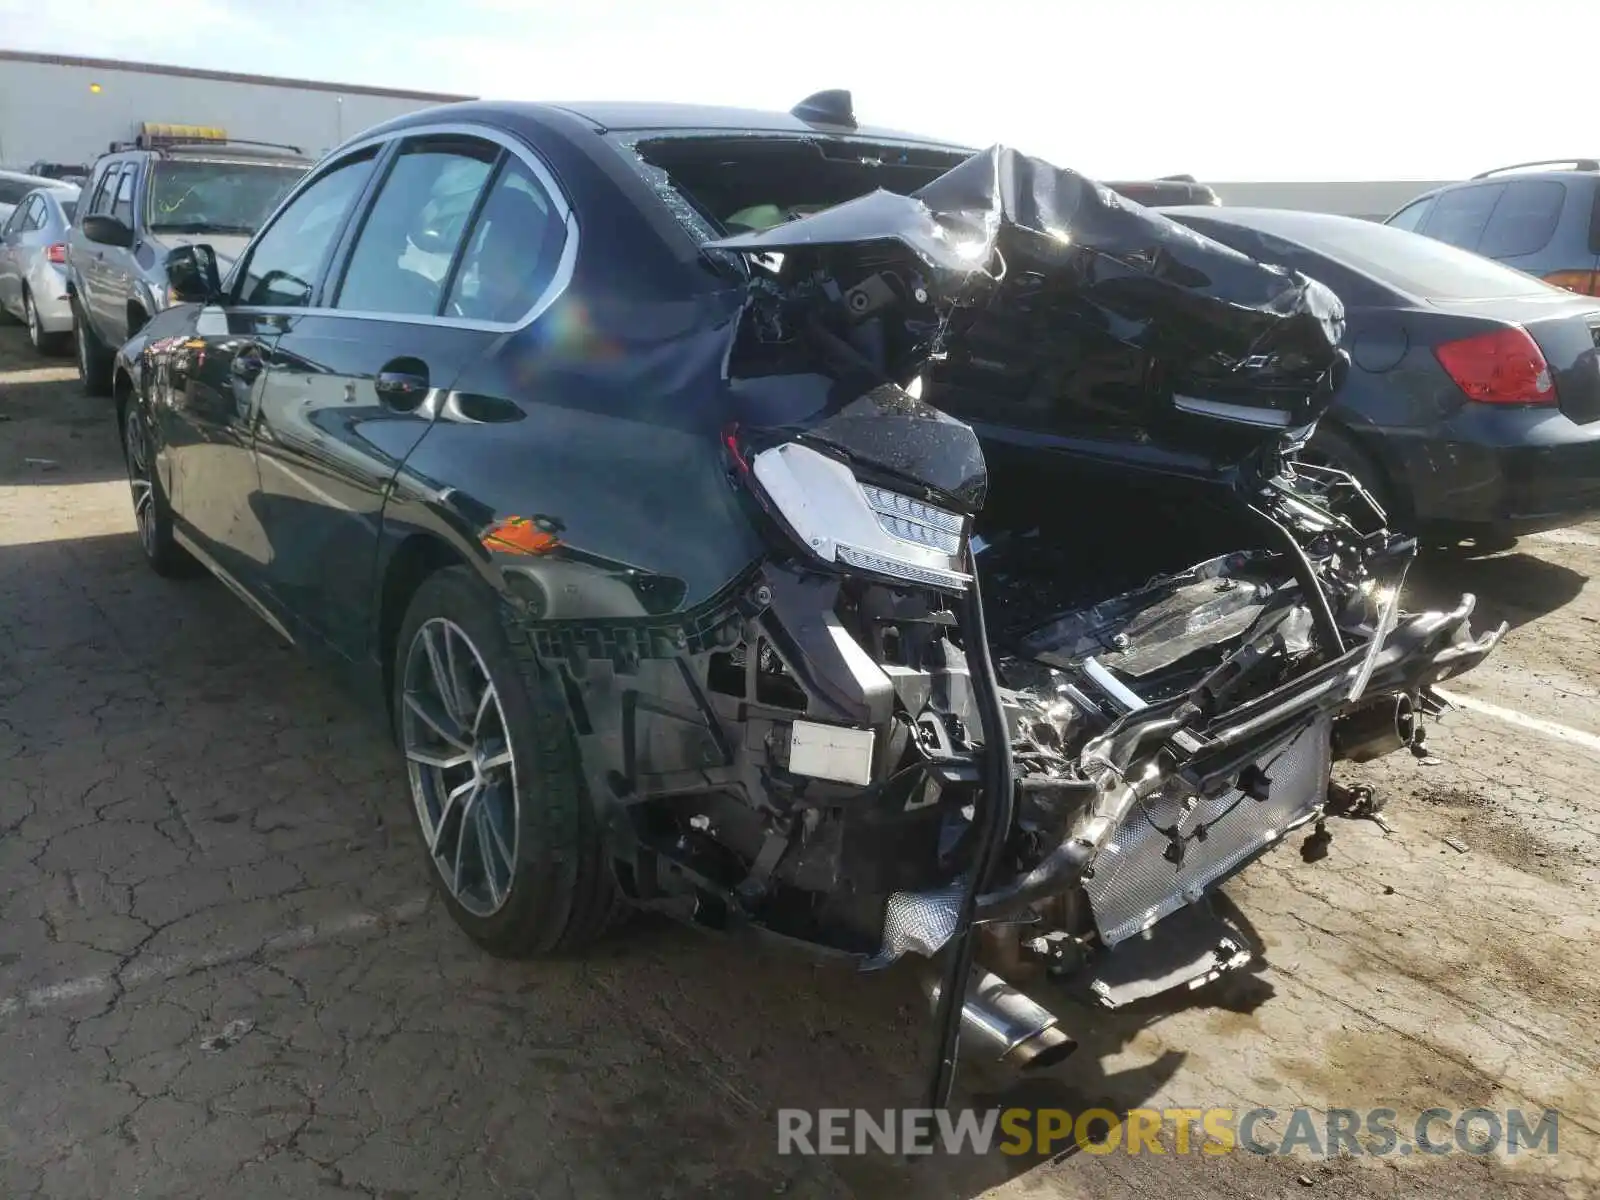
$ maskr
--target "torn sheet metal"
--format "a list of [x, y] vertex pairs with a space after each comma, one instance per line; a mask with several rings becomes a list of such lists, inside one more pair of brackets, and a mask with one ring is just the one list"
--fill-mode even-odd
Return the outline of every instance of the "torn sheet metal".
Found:
[[842, 277], [841, 261], [868, 265], [897, 246], [924, 279], [942, 319], [940, 342], [930, 353], [948, 350], [967, 333], [999, 330], [1035, 365], [1070, 369], [1079, 338], [1105, 338], [1144, 351], [1143, 386], [1184, 411], [1200, 410], [1226, 422], [1230, 404], [1254, 427], [1297, 428], [1313, 421], [1328, 404], [1338, 380], [1344, 306], [1328, 287], [1286, 268], [1261, 263], [1185, 228], [1077, 174], [997, 145], [972, 157], [908, 196], [880, 190], [775, 228], [711, 241], [707, 248], [821, 259]]

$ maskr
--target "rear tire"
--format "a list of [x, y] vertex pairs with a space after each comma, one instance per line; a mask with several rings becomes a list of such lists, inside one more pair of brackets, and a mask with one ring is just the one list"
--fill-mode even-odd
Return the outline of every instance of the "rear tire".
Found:
[[35, 351], [42, 356], [53, 356], [61, 351], [62, 335], [58, 333], [48, 333], [43, 328], [41, 320], [29, 289], [25, 286], [22, 293], [24, 310], [24, 323], [27, 327], [30, 343]]
[[73, 299], [74, 335], [81, 386], [86, 395], [98, 397], [110, 396], [112, 392], [114, 355], [102, 345], [90, 327], [78, 302]]
[[518, 654], [503, 618], [500, 599], [467, 568], [452, 566], [425, 579], [409, 606], [395, 646], [393, 709], [419, 836], [433, 881], [453, 919], [480, 947], [501, 958], [547, 957], [579, 950], [594, 941], [612, 924], [621, 904], [610, 855], [590, 798], [561, 689], [529, 652]]

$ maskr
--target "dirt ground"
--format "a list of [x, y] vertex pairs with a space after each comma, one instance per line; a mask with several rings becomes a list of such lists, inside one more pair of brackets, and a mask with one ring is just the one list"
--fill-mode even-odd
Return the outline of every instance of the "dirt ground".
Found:
[[720, 1197], [1579, 1196], [1600, 1192], [1600, 800], [1592, 783], [1600, 766], [1600, 525], [1537, 537], [1493, 558], [1424, 560], [1415, 573], [1411, 607], [1477, 593], [1483, 620], [1512, 625], [1501, 652], [1452, 688], [1467, 703], [1431, 731], [1429, 758], [1391, 757], [1365, 776], [1386, 791], [1392, 835], [1368, 821], [1337, 821], [1328, 858], [1304, 863], [1295, 838], [1230, 885], [1228, 901], [1261, 948], [1257, 965], [1192, 994], [1113, 1013], [1050, 996], [1083, 1046], [1065, 1065], [1025, 1082], [968, 1070], [962, 1100], [977, 1105], [1330, 1108], [1453, 1109], [1560, 1109], [1557, 1154], [1333, 1159], [1076, 1152], [1052, 1159], [779, 1156], [776, 1109], [918, 1105], [930, 1054], [922, 1003], [901, 973], [866, 979], [641, 920], [585, 961], [512, 965], [476, 953], [431, 898], [394, 755], [379, 724], [210, 580], [163, 582], [140, 562], [112, 424], [104, 403], [81, 397], [68, 363], [35, 359], [14, 327], [0, 331], [0, 1197]]

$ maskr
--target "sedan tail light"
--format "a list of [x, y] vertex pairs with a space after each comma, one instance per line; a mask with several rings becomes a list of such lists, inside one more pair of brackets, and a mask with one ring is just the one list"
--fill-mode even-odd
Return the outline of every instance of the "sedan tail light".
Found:
[[1589, 296], [1600, 296], [1600, 272], [1589, 270], [1571, 270], [1551, 273], [1543, 276], [1543, 281], [1554, 286]]
[[67, 246], [62, 243], [48, 245], [46, 252], [46, 258], [51, 264], [62, 265], [66, 263]]
[[1488, 403], [1523, 404], [1556, 404], [1557, 396], [1549, 366], [1541, 350], [1526, 330], [1519, 326], [1512, 326], [1464, 339], [1445, 343], [1435, 347], [1434, 353], [1446, 371], [1471, 400]]

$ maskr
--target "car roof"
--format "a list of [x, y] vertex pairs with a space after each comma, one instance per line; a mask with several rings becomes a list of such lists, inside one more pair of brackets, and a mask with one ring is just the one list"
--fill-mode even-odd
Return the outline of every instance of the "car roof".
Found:
[[[918, 143], [952, 149], [970, 149], [943, 139], [871, 125], [836, 125], [808, 121], [789, 113], [744, 108], [660, 102], [590, 102], [552, 104], [544, 107], [557, 108], [592, 123], [598, 130], [631, 132], [712, 130], [721, 132], [746, 130], [768, 133], [816, 134]], [[507, 109], [524, 107], [507, 103]]]
[[747, 132], [771, 135], [846, 137], [872, 141], [909, 143], [971, 155], [972, 148], [938, 138], [868, 125], [849, 126], [807, 121], [788, 113], [739, 108], [676, 103], [617, 102], [557, 103], [503, 101], [469, 101], [413, 111], [373, 127], [348, 140], [352, 143], [416, 126], [459, 120], [503, 125], [511, 129], [586, 126], [596, 132], [682, 134], [704, 131], [719, 133]]

